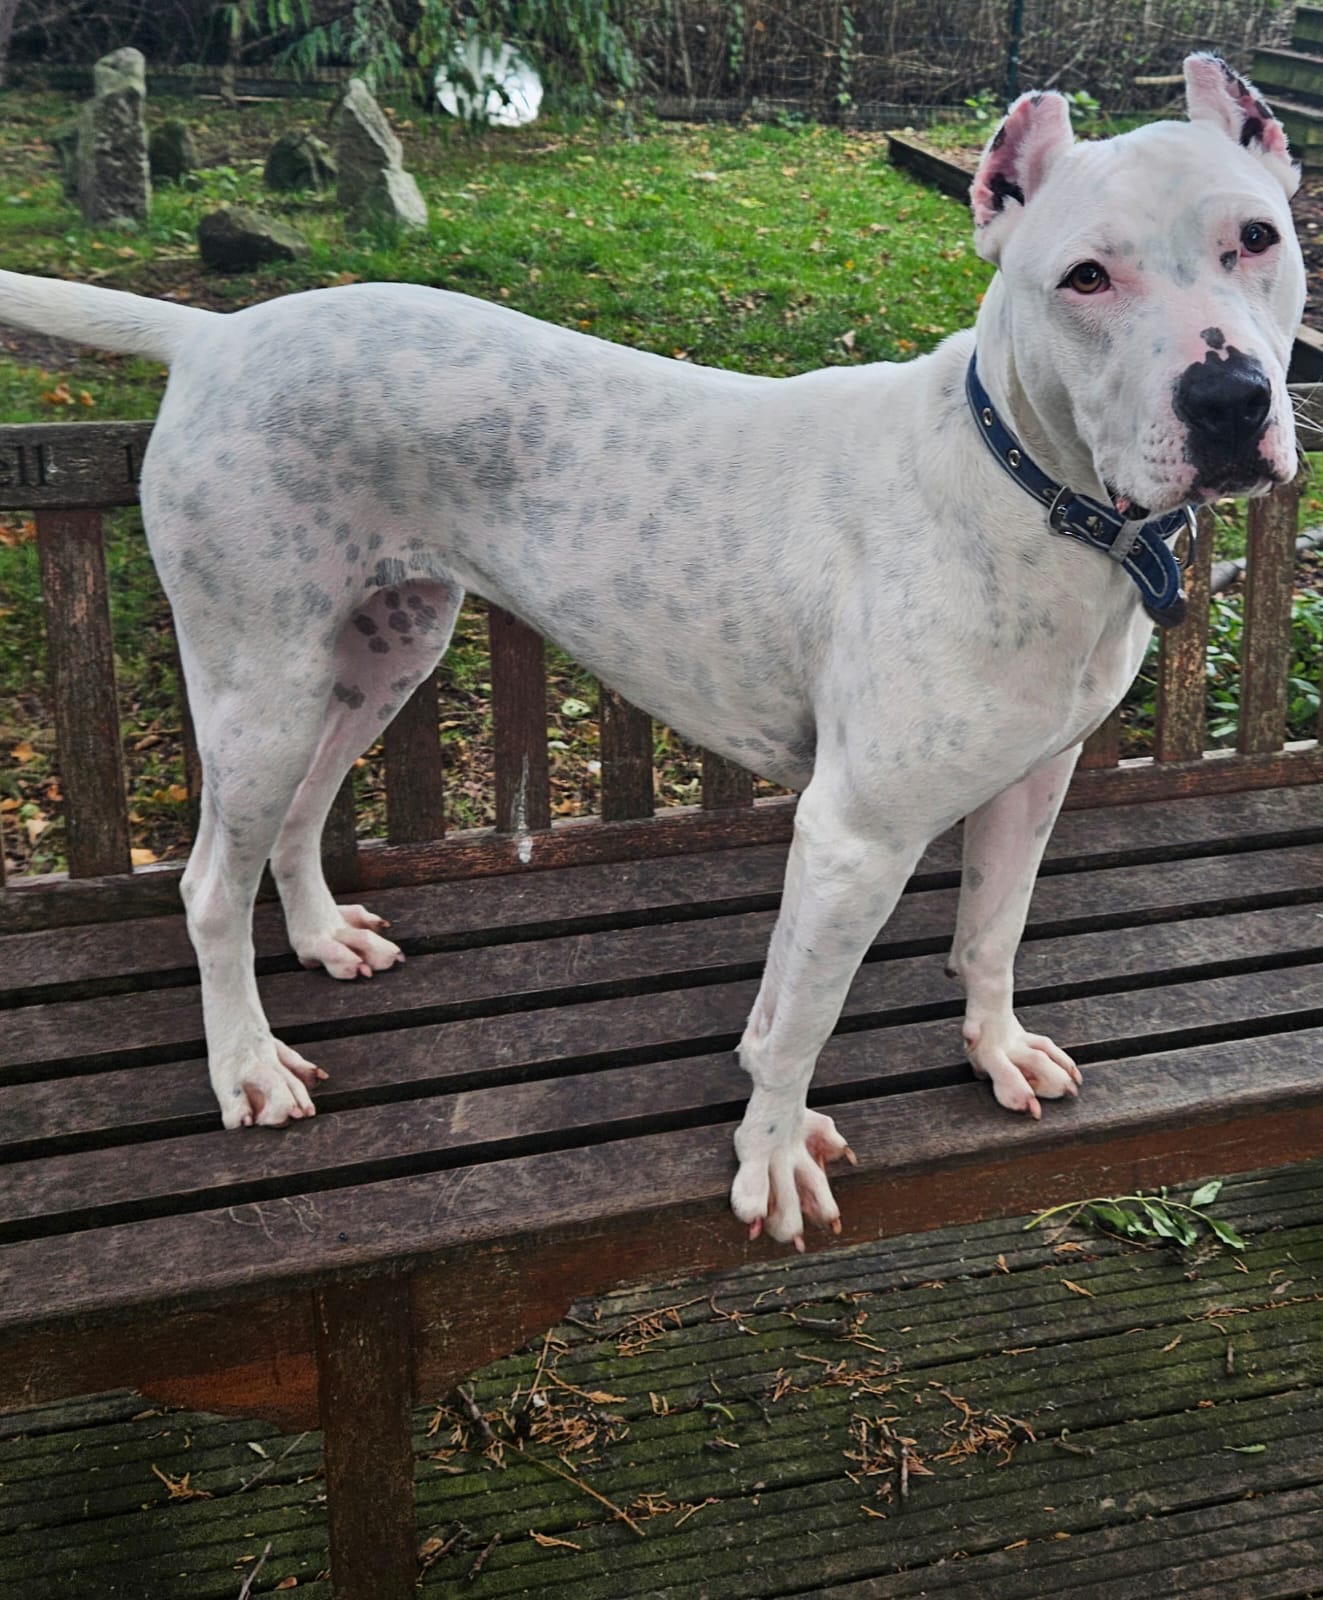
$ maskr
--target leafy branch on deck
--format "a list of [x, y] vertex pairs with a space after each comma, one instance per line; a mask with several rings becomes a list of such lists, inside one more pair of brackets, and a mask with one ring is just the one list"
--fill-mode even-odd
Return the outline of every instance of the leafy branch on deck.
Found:
[[1025, 1224], [1026, 1232], [1062, 1216], [1061, 1226], [1079, 1225], [1093, 1226], [1112, 1236], [1141, 1241], [1170, 1242], [1187, 1248], [1197, 1243], [1204, 1228], [1221, 1242], [1237, 1250], [1247, 1247], [1244, 1238], [1230, 1225], [1211, 1215], [1204, 1208], [1217, 1199], [1223, 1181], [1215, 1178], [1197, 1188], [1188, 1203], [1171, 1198], [1165, 1186], [1152, 1196], [1141, 1191], [1131, 1195], [1091, 1198], [1059, 1205], [1038, 1213]]

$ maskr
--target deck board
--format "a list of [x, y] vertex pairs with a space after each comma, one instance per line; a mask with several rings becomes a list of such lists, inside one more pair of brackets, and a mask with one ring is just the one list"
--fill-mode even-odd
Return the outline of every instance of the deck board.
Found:
[[[1323, 1585], [1323, 1161], [1230, 1178], [1212, 1210], [1245, 1233], [1248, 1249], [1140, 1250], [1078, 1229], [1025, 1232], [1020, 1217], [902, 1236], [800, 1259], [765, 1259], [711, 1278], [643, 1283], [573, 1307], [569, 1317], [529, 1347], [473, 1374], [467, 1386], [502, 1443], [500, 1468], [454, 1400], [414, 1412], [420, 1541], [459, 1539], [427, 1572], [422, 1592], [514, 1600], [743, 1600], [819, 1596], [842, 1600], [1036, 1600], [1044, 1593], [1076, 1600], [1303, 1600]], [[123, 1393], [0, 1418], [0, 1591], [50, 1600], [230, 1600], [269, 1542], [259, 1594], [295, 1577], [298, 1594], [329, 1600], [317, 1435], [284, 1436], [264, 1424], [161, 1411]], [[853, 1461], [861, 1424], [882, 1417], [932, 1475], [914, 1470], [902, 1505], [894, 1465]], [[512, 1431], [536, 1378], [544, 1403], [522, 1449]], [[584, 1484], [632, 1514], [642, 1538], [586, 1493]], [[172, 1499], [164, 1478], [213, 1498]], [[477, 1576], [466, 1576], [495, 1534], [502, 1535]]]

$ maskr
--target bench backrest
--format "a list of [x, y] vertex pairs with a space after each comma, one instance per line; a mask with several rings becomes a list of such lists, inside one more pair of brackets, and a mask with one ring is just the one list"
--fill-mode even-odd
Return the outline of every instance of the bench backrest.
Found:
[[[490, 672], [495, 778], [495, 828], [444, 835], [436, 675], [421, 685], [384, 738], [387, 840], [357, 841], [352, 793], [347, 782], [327, 827], [328, 872], [337, 888], [368, 887], [775, 841], [790, 836], [793, 800], [754, 797], [751, 776], [715, 755], [704, 754], [701, 806], [654, 808], [652, 725], [648, 716], [605, 688], [600, 694], [601, 814], [596, 818], [551, 819], [544, 649], [541, 637], [507, 612], [490, 612]], [[67, 877], [4, 880], [0, 855], [0, 931], [176, 909], [178, 864], [133, 869], [101, 525], [102, 510], [135, 503], [139, 467], [152, 424], [111, 422], [0, 426], [0, 509], [34, 513], [48, 649], [47, 687], [55, 725], [69, 868]], [[1238, 739], [1235, 750], [1204, 752], [1210, 537], [1206, 526], [1190, 581], [1190, 618], [1182, 628], [1161, 636], [1153, 756], [1121, 761], [1117, 715], [1090, 738], [1068, 805], [1109, 803], [1318, 780], [1323, 774], [1318, 740], [1285, 745], [1291, 609], [1299, 483], [1250, 504]], [[186, 702], [180, 707], [188, 788], [196, 799], [200, 773]], [[1323, 430], [1307, 420], [1300, 429], [1304, 448], [1323, 448]]]

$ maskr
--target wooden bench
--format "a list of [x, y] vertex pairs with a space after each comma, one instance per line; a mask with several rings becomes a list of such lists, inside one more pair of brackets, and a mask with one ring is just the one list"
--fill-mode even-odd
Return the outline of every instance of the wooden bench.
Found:
[[[390, 917], [411, 961], [375, 982], [339, 985], [296, 968], [273, 904], [259, 906], [257, 938], [264, 1001], [277, 1031], [330, 1069], [316, 1119], [280, 1133], [223, 1134], [206, 1081], [196, 975], [177, 903], [178, 865], [132, 870], [100, 522], [102, 508], [131, 503], [147, 424], [0, 428], [0, 506], [35, 512], [70, 867], [67, 878], [10, 880], [0, 898], [0, 1408], [124, 1385], [169, 1402], [324, 1428], [334, 1591], [339, 1600], [398, 1600], [413, 1592], [416, 1558], [407, 1406], [551, 1324], [575, 1297], [642, 1274], [698, 1271], [761, 1255], [726, 1212], [731, 1137], [746, 1085], [732, 1052], [754, 992], [777, 902], [793, 802], [754, 799], [747, 775], [708, 759], [702, 807], [654, 813], [649, 720], [608, 693], [602, 696], [602, 818], [550, 823], [542, 642], [510, 616], [491, 615], [497, 828], [438, 838], [442, 776], [435, 683], [424, 684], [385, 738], [388, 840], [355, 842], [352, 804], [343, 796], [326, 841], [333, 875]], [[1115, 720], [1093, 740], [1047, 854], [1018, 968], [1022, 1017], [1059, 1037], [1090, 1069], [1081, 1100], [1048, 1107], [1041, 1125], [1000, 1113], [962, 1062], [958, 993], [942, 974], [958, 884], [958, 839], [936, 840], [858, 977], [816, 1077], [814, 1103], [833, 1106], [861, 1161], [839, 1184], [849, 1239], [1036, 1208], [1074, 1197], [1301, 1159], [1323, 1149], [1323, 820], [1320, 744], [1282, 744], [1297, 491], [1284, 489], [1252, 508], [1238, 748], [1204, 755], [1204, 640], [1210, 540], [1201, 541], [1190, 624], [1163, 639], [1154, 757], [1119, 761]]]

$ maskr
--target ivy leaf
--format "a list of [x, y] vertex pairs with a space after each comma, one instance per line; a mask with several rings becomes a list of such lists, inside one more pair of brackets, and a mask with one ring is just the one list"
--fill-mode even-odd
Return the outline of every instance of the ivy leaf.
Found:
[[1089, 1209], [1090, 1215], [1099, 1222], [1126, 1237], [1143, 1236], [1152, 1236], [1152, 1229], [1135, 1213], [1127, 1208], [1110, 1202], [1095, 1202]]
[[1217, 1197], [1223, 1186], [1223, 1179], [1214, 1179], [1200, 1186], [1191, 1197], [1190, 1203], [1192, 1207], [1199, 1208], [1212, 1203]]
[[1214, 1234], [1224, 1243], [1235, 1249], [1246, 1249], [1246, 1242], [1238, 1232], [1228, 1224], [1208, 1216], [1205, 1220]]

